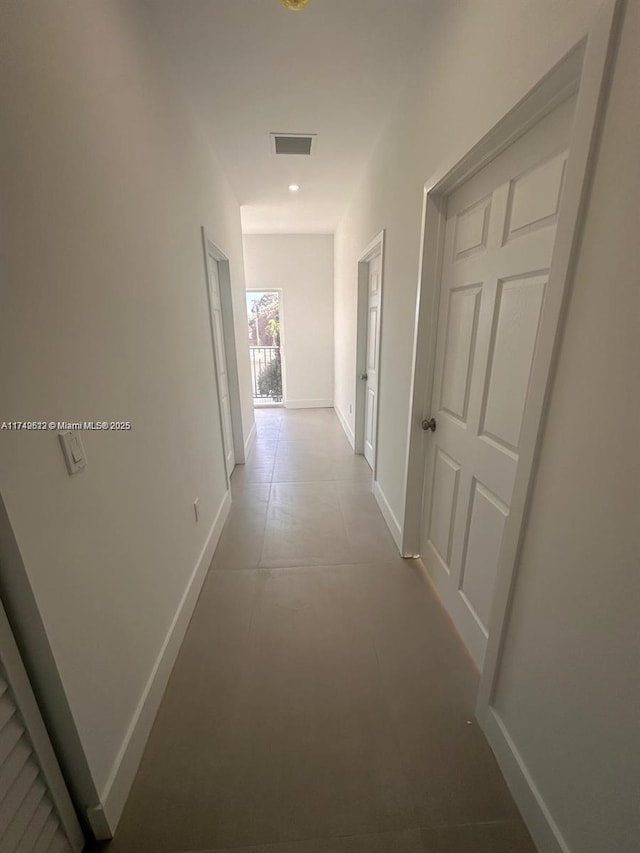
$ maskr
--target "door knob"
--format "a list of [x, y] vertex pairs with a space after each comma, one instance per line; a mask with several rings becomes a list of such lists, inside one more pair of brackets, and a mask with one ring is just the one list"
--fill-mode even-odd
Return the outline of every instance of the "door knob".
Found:
[[364, 373], [360, 374], [360, 379], [364, 381], [365, 381], [368, 379], [368, 375], [367, 373]]
[[436, 422], [434, 418], [422, 420], [421, 426], [424, 431], [429, 431], [436, 432]]

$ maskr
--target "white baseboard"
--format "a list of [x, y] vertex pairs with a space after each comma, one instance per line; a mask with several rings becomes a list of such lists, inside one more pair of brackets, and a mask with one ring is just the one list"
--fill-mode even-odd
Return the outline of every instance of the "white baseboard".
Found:
[[112, 828], [107, 820], [104, 807], [101, 804], [87, 807], [85, 813], [86, 819], [96, 841], [105, 841], [113, 838], [115, 827]]
[[392, 510], [378, 482], [374, 480], [373, 489], [373, 494], [400, 553], [402, 552], [402, 532], [401, 527]]
[[342, 412], [334, 402], [334, 409], [340, 423], [351, 446], [353, 449], [355, 446], [355, 440], [353, 431], [349, 425], [347, 420]]
[[569, 848], [533, 780], [522, 758], [498, 714], [494, 708], [489, 707], [483, 729], [514, 799], [520, 811], [539, 853], [572, 853]]
[[255, 444], [256, 439], [257, 435], [257, 429], [255, 421], [254, 422], [244, 444], [244, 462], [246, 463]]
[[102, 826], [103, 833], [109, 830], [112, 837], [120, 819], [170, 675], [195, 606], [231, 505], [231, 496], [228, 490], [221, 503], [202, 551], [198, 559], [178, 607], [119, 752], [101, 798], [104, 821], [98, 821], [100, 806], [94, 808], [92, 825]]
[[308, 400], [287, 400], [284, 404], [285, 408], [290, 409], [317, 408], [333, 408], [333, 401], [325, 399], [310, 399]]

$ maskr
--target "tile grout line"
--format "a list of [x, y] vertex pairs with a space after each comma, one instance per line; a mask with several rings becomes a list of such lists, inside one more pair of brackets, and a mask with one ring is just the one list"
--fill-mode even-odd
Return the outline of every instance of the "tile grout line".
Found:
[[[171, 851], [171, 853], [232, 853], [232, 851], [243, 851], [260, 853], [260, 849], [278, 847], [292, 847], [296, 845], [339, 840], [364, 839], [382, 839], [407, 833], [417, 833], [476, 827], [496, 827], [517, 826], [517, 822], [510, 820], [498, 820], [494, 821], [481, 821], [470, 823], [429, 825], [422, 823], [414, 827], [395, 829], [379, 832], [361, 832], [320, 836], [313, 836], [287, 841], [269, 841], [251, 845], [239, 845], [231, 847], [200, 848], [189, 850]], [[422, 853], [431, 853], [426, 850]], [[286, 850], [279, 853], [287, 853]]]
[[266, 509], [264, 519], [264, 523], [262, 531], [262, 539], [259, 558], [258, 561], [258, 568], [263, 559], [267, 525], [271, 506], [273, 483], [273, 479], [279, 443], [279, 436], [282, 422], [282, 418], [279, 418], [278, 431], [278, 436], [276, 439], [276, 451], [274, 455], [270, 478]]

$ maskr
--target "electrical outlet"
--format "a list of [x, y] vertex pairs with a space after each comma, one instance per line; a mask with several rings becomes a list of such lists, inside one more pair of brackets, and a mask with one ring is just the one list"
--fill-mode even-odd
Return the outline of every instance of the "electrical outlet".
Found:
[[193, 503], [195, 519], [196, 522], [200, 521], [199, 520], [199, 498], [196, 498]]
[[352, 414], [352, 404], [349, 404], [349, 414]]

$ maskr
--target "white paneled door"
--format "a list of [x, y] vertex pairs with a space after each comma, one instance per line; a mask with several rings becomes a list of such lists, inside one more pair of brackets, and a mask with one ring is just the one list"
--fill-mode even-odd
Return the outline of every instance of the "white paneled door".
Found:
[[376, 444], [379, 371], [380, 327], [381, 291], [382, 257], [379, 252], [368, 261], [367, 330], [365, 386], [364, 457], [373, 470], [375, 466], [375, 450]]
[[474, 660], [482, 668], [503, 530], [509, 511], [519, 456], [520, 434], [538, 337], [545, 320], [544, 308], [575, 101], [574, 97], [555, 110], [448, 197], [438, 315], [435, 368], [431, 412], [436, 427], [428, 441], [420, 552], [441, 596]]
[[218, 262], [210, 253], [208, 259], [208, 276], [211, 318], [216, 374], [221, 416], [225, 462], [228, 478], [232, 474], [235, 464], [232, 421], [230, 396], [221, 301]]

